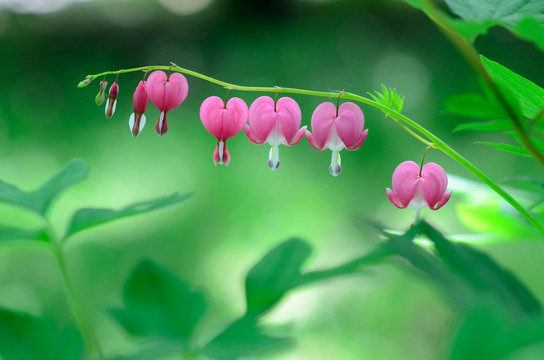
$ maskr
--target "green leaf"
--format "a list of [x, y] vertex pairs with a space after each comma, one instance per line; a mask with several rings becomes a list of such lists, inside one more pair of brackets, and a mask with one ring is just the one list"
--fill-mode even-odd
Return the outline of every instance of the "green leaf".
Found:
[[182, 194], [174, 193], [173, 195], [166, 197], [134, 204], [120, 210], [86, 208], [78, 210], [73, 216], [64, 239], [65, 239], [80, 231], [118, 219], [143, 213], [152, 211], [160, 208], [179, 203], [191, 197], [194, 194]]
[[509, 94], [519, 103], [521, 112], [522, 115], [528, 118], [532, 118], [536, 116], [544, 106], [544, 90], [529, 80], [519, 75], [498, 63], [481, 56], [482, 63], [493, 80], [498, 84], [501, 89], [505, 90]]
[[[544, 142], [535, 136], [530, 136], [530, 139], [535, 146], [540, 152], [544, 152]], [[520, 145], [523, 145], [517, 132], [513, 131], [509, 131], [504, 133], [514, 138]]]
[[7, 227], [2, 227], [0, 230], [0, 241], [7, 240], [38, 240], [43, 239], [44, 235], [43, 229], [35, 230], [27, 230], [15, 228]]
[[453, 13], [466, 20], [477, 22], [489, 20], [501, 20], [508, 23], [517, 21], [521, 18], [526, 15], [538, 14], [544, 11], [544, 2], [540, 0], [488, 0], [484, 1], [464, 0], [446, 0], [446, 2]]
[[540, 50], [544, 52], [544, 24], [541, 19], [537, 19], [536, 17], [527, 17], [522, 20], [518, 22], [514, 29], [515, 34], [524, 39], [531, 42], [535, 43]]
[[544, 338], [544, 319], [539, 315], [521, 323], [512, 320], [508, 311], [486, 304], [478, 304], [466, 314], [454, 340], [450, 352], [450, 359], [454, 360], [477, 359], [532, 359], [536, 360], [544, 358], [544, 346], [541, 345]]
[[269, 310], [289, 291], [297, 287], [318, 281], [360, 272], [362, 267], [373, 263], [391, 254], [390, 248], [381, 244], [376, 249], [365, 255], [337, 266], [328, 269], [308, 272], [304, 272], [302, 268], [312, 251], [310, 246], [304, 241], [297, 239], [291, 239], [280, 244], [269, 252], [255, 265], [251, 268], [247, 275], [245, 284], [246, 292], [247, 314], [257, 317]]
[[528, 177], [523, 177], [513, 177], [503, 180], [502, 184], [526, 191], [532, 194], [536, 194], [540, 196], [544, 196], [544, 181], [540, 179]]
[[288, 338], [280, 338], [271, 336], [266, 334], [264, 329], [260, 326], [255, 318], [246, 316], [237, 320], [232, 323], [209, 343], [202, 350], [205, 355], [217, 360], [233, 360], [252, 357], [262, 356], [263, 354], [284, 349], [292, 344], [292, 340]]
[[381, 87], [382, 92], [375, 91], [376, 95], [368, 93], [372, 98], [376, 102], [385, 106], [401, 114], [403, 106], [405, 97], [401, 96], [396, 93], [395, 89], [389, 88], [382, 84]]
[[445, 107], [444, 110], [447, 113], [467, 117], [489, 119], [504, 119], [508, 117], [504, 112], [502, 107], [493, 97], [485, 96], [475, 93], [466, 93], [464, 94], [454, 95], [448, 98], [444, 102]]
[[255, 265], [252, 268], [247, 275], [245, 283], [247, 308], [247, 312], [256, 315], [264, 313], [277, 303], [285, 293], [300, 283], [301, 273], [301, 268], [311, 253], [311, 247], [304, 241], [297, 239], [292, 239], [282, 243], [268, 253]]
[[496, 121], [482, 122], [473, 122], [460, 124], [455, 127], [454, 131], [471, 130], [475, 131], [488, 132], [494, 132], [510, 130], [512, 129], [512, 123], [508, 120], [494, 120]]
[[42, 360], [69, 360], [80, 359], [83, 353], [83, 347], [82, 340], [76, 330], [71, 328], [61, 329], [57, 328], [52, 322], [23, 313], [0, 308], [0, 357], [4, 360], [41, 359]]
[[183, 281], [170, 272], [150, 261], [143, 261], [134, 269], [126, 283], [123, 290], [124, 309], [112, 309], [111, 312], [128, 333], [135, 336], [145, 336], [158, 335], [166, 338], [178, 340], [182, 345], [186, 345], [195, 328], [205, 314], [207, 306], [204, 297], [200, 292], [193, 290]]
[[531, 292], [519, 281], [515, 275], [500, 266], [490, 257], [486, 254], [465, 244], [450, 242], [438, 231], [425, 223], [425, 233], [434, 244], [438, 254], [450, 268], [458, 274], [479, 293], [491, 295], [490, 298], [503, 304], [508, 311], [523, 316], [541, 312], [541, 305]]
[[16, 186], [0, 180], [0, 201], [26, 208], [35, 212], [40, 215], [44, 215], [54, 199], [58, 195], [69, 186], [82, 180], [87, 176], [88, 169], [85, 163], [81, 160], [77, 159], [73, 159], [59, 172], [37, 190], [28, 193], [21, 190]]
[[480, 144], [492, 147], [498, 150], [517, 155], [522, 156], [531, 157], [531, 154], [523, 147], [515, 145], [501, 143], [483, 142], [477, 142], [475, 143]]

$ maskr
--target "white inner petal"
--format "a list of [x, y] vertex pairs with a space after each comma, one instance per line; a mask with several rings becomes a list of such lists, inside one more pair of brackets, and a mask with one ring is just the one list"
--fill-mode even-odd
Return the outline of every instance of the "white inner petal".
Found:
[[339, 151], [345, 148], [345, 146], [343, 142], [339, 137], [337, 133], [336, 125], [334, 123], [331, 128], [331, 133], [329, 139], [327, 140], [326, 147], [333, 151]]

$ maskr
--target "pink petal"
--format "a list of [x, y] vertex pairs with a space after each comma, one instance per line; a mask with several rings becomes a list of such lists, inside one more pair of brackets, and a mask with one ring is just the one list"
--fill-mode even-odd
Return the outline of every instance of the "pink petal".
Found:
[[325, 149], [324, 145], [320, 146], [319, 145], [314, 137], [312, 133], [307, 130], [305, 130], [305, 134], [308, 141], [313, 148], [317, 150], [321, 151]]
[[143, 114], [146, 110], [149, 98], [147, 94], [146, 87], [146, 82], [142, 81], [140, 81], [134, 93], [133, 98], [133, 107], [134, 113], [138, 113]]
[[[312, 146], [320, 151], [326, 144], [331, 134], [331, 129], [334, 123], [336, 115], [336, 109], [335, 105], [329, 102], [326, 102], [319, 105], [314, 111], [311, 118], [311, 126], [313, 134], [313, 139], [315, 136], [315, 143], [319, 145], [317, 147], [313, 145]], [[308, 139], [312, 145], [310, 138]], [[308, 136], [308, 133], [305, 134]]]
[[431, 210], [437, 210], [447, 203], [449, 200], [451, 196], [451, 191], [449, 191], [444, 194], [439, 201], [434, 207], [430, 206]]
[[152, 103], [161, 110], [168, 111], [173, 109], [181, 104], [186, 99], [188, 92], [188, 83], [185, 77], [179, 73], [172, 73], [168, 79], [167, 76], [163, 71], [154, 71], [148, 78], [146, 86], [147, 92]]
[[239, 98], [233, 98], [228, 101], [226, 106], [226, 108], [222, 99], [216, 96], [213, 96], [206, 99], [202, 104], [200, 110], [200, 118], [207, 131], [219, 140], [225, 140], [235, 135], [241, 131], [244, 125], [247, 120], [248, 112], [247, 106], [243, 100]]
[[244, 126], [244, 130], [249, 140], [254, 144], [259, 145], [264, 143], [264, 139], [263, 141], [257, 141], [257, 140], [252, 130], [249, 125], [245, 124]]
[[241, 99], [236, 97], [230, 99], [227, 103], [225, 111], [226, 113], [230, 114], [228, 122], [226, 117], [224, 118], [223, 123], [223, 139], [225, 140], [234, 136], [242, 130], [248, 119], [248, 108], [245, 102]]
[[302, 116], [300, 108], [296, 101], [291, 98], [287, 97], [282, 97], [277, 101], [276, 106], [277, 119], [279, 123], [279, 132], [284, 136], [286, 143], [292, 143], [294, 138], [299, 130], [300, 125]]
[[424, 165], [421, 173], [421, 177], [423, 180], [421, 183], [423, 197], [431, 209], [433, 208], [442, 198], [446, 190], [448, 182], [447, 176], [445, 171], [438, 164], [430, 162]]
[[338, 112], [338, 116], [335, 121], [337, 132], [339, 137], [347, 149], [353, 149], [355, 144], [359, 141], [364, 125], [364, 116], [362, 111], [355, 103], [347, 102], [340, 105]]
[[419, 185], [419, 180], [418, 176], [419, 172], [419, 166], [415, 162], [409, 161], [405, 161], [397, 166], [392, 177], [392, 183], [393, 191], [396, 195], [396, 198], [402, 206], [406, 207], [415, 196]]
[[348, 147], [347, 149], [352, 151], [357, 150], [360, 148], [366, 139], [368, 134], [368, 129], [365, 129], [361, 134], [354, 145], [350, 148]]
[[294, 136], [290, 143], [286, 141], [284, 144], [288, 146], [293, 146], [297, 144], [304, 136], [307, 128], [307, 126], [303, 126], [305, 127], [300, 128]]
[[396, 194], [391, 189], [387, 188], [386, 189], [386, 193], [390, 201], [397, 207], [401, 209], [403, 209], [407, 207], [407, 205], [403, 205], [400, 203], [398, 198]]
[[265, 141], [272, 130], [275, 127], [277, 115], [274, 109], [274, 100], [267, 96], [261, 96], [252, 103], [249, 109], [249, 124], [258, 142], [261, 143]]

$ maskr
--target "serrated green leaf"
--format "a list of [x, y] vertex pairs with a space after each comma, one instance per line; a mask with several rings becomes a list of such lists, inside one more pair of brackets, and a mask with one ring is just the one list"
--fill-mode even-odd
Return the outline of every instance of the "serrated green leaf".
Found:
[[123, 296], [124, 308], [109, 310], [129, 334], [136, 336], [148, 336], [157, 335], [179, 341], [181, 345], [185, 345], [205, 313], [207, 307], [204, 297], [201, 293], [190, 288], [189, 285], [170, 272], [150, 261], [143, 261], [132, 272], [123, 289]]
[[455, 127], [454, 131], [458, 131], [469, 130], [485, 132], [494, 132], [510, 130], [512, 129], [512, 123], [507, 120], [494, 120], [496, 121], [482, 122], [473, 122], [460, 124]]
[[291, 338], [280, 338], [267, 335], [264, 328], [260, 326], [255, 318], [246, 316], [239, 319], [232, 323], [209, 343], [202, 350], [205, 355], [217, 360], [235, 360], [245, 358], [251, 358], [268, 353], [281, 350], [291, 346], [292, 342]]
[[521, 76], [498, 63], [481, 56], [482, 63], [491, 77], [501, 89], [505, 90], [507, 94], [511, 94], [520, 106], [521, 114], [526, 117], [531, 118], [536, 116], [544, 106], [544, 90], [529, 80]]
[[88, 173], [88, 169], [85, 163], [81, 160], [77, 159], [73, 159], [62, 169], [41, 187], [37, 190], [30, 192], [23, 191], [16, 186], [0, 180], [0, 201], [26, 208], [42, 215], [46, 212], [53, 200], [57, 196], [64, 190], [71, 185], [80, 181], [86, 177]]
[[520, 156], [531, 157], [531, 154], [523, 147], [515, 145], [501, 143], [483, 142], [477, 142], [475, 143], [480, 144], [488, 146], [496, 149], [502, 151]]
[[504, 112], [502, 106], [496, 102], [495, 98], [485, 97], [476, 93], [466, 93], [464, 94], [454, 95], [444, 100], [444, 111], [447, 113], [466, 117], [488, 119], [506, 119], [507, 116]]
[[[544, 142], [540, 139], [535, 136], [530, 136], [531, 141], [539, 151], [544, 152]], [[504, 133], [509, 136], [510, 136], [516, 140], [520, 145], [524, 145], [521, 142], [519, 135], [514, 131], [509, 131]]]
[[0, 357], [4, 360], [41, 359], [42, 360], [69, 360], [80, 359], [83, 353], [83, 347], [82, 340], [76, 330], [71, 328], [59, 329], [51, 322], [28, 314], [0, 308]]
[[173, 195], [166, 197], [134, 204], [119, 210], [88, 208], [78, 210], [73, 216], [68, 228], [65, 239], [80, 231], [118, 219], [143, 213], [152, 211], [160, 208], [179, 203], [191, 197], [194, 194], [182, 194], [174, 193]]
[[302, 271], [302, 266], [312, 252], [311, 247], [304, 241], [297, 239], [292, 239], [280, 244], [269, 252], [248, 272], [245, 283], [247, 308], [247, 312], [253, 314], [258, 315], [264, 313], [277, 303], [287, 291], [291, 290], [295, 286], [299, 284]]

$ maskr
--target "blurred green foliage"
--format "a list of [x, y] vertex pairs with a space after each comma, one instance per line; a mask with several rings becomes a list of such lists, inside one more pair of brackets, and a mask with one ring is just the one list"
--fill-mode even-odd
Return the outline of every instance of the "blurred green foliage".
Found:
[[[104, 309], [123, 307], [122, 287], [136, 265], [146, 258], [189, 283], [209, 288], [210, 315], [204, 318], [201, 331], [209, 333], [244, 314], [244, 276], [269, 248], [295, 235], [319, 250], [309, 258], [307, 269], [333, 267], [356, 253], [365, 253], [375, 243], [372, 232], [358, 226], [357, 218], [370, 216], [385, 221], [390, 228], [407, 229], [413, 218], [412, 211], [400, 211], [387, 202], [384, 191], [398, 162], [419, 159], [425, 148], [378, 111], [363, 107], [370, 136], [360, 151], [343, 154], [343, 173], [335, 180], [327, 172], [329, 154], [314, 151], [305, 143], [283, 150], [281, 168], [272, 174], [266, 164], [268, 148], [251, 145], [241, 134], [229, 141], [232, 162], [228, 168], [214, 167], [211, 157], [215, 140], [205, 132], [197, 116], [201, 101], [211, 95], [224, 96], [224, 90], [191, 78], [189, 98], [170, 115], [170, 132], [157, 138], [149, 124], [137, 139], [131, 137], [127, 124], [131, 110], [131, 94], [141, 77], [135, 74], [119, 77], [120, 93], [116, 114], [108, 121], [94, 103], [97, 87], [75, 88], [86, 74], [143, 65], [175, 63], [240, 85], [289, 86], [322, 90], [347, 90], [361, 94], [381, 89], [381, 83], [405, 97], [404, 112], [442, 137], [497, 181], [516, 173], [541, 179], [542, 173], [531, 158], [521, 158], [472, 144], [476, 141], [499, 142], [503, 135], [451, 131], [464, 120], [455, 115], [445, 115], [442, 100], [454, 94], [480, 91], [477, 79], [449, 43], [423, 14], [397, 1], [214, 1], [196, 14], [178, 15], [165, 5], [170, 1], [93, 1], [74, 4], [61, 11], [44, 14], [0, 12], [0, 177], [7, 184], [15, 184], [27, 194], [39, 193], [39, 186], [73, 157], [83, 158], [92, 169], [86, 181], [58, 196], [46, 214], [54, 233], [64, 234], [72, 214], [83, 206], [131, 210], [131, 205], [177, 192], [197, 194], [186, 205], [119, 221], [76, 234], [66, 246], [66, 264], [105, 352], [120, 355], [133, 350], [133, 341]], [[320, 284], [281, 296], [276, 308], [268, 313], [261, 322], [296, 334], [297, 344], [289, 353], [271, 356], [276, 359], [383, 359], [400, 358], [435, 359], [448, 352], [454, 327], [462, 329], [451, 353], [459, 360], [477, 345], [494, 350], [495, 339], [510, 339], [519, 348], [527, 328], [541, 328], [541, 323], [513, 324], [494, 309], [476, 310], [459, 317], [427, 281], [390, 262], [373, 268], [374, 276], [356, 276]], [[42, 249], [6, 241], [0, 250], [0, 307], [25, 313], [12, 315], [41, 327], [70, 329], [73, 325], [53, 257]], [[487, 57], [542, 86], [544, 57], [533, 44], [522, 42], [501, 28], [489, 28], [485, 23], [468, 24], [488, 34], [475, 40], [478, 49]], [[509, 237], [519, 241], [486, 246], [484, 250], [518, 275], [539, 300], [544, 298], [540, 267], [544, 244], [533, 241], [535, 233], [512, 230]], [[478, 193], [454, 195], [450, 204], [436, 213], [427, 211], [423, 217], [446, 233], [478, 242], [469, 221], [457, 220], [456, 207], [474, 206]], [[41, 218], [10, 205], [0, 206], [1, 239], [41, 237], [33, 231], [43, 225]], [[448, 173], [470, 178], [470, 174], [440, 153], [428, 152], [427, 159], [441, 164]], [[311, 112], [323, 99], [295, 96], [303, 111], [303, 125], [309, 125]], [[539, 22], [527, 17], [515, 25], [517, 34], [538, 35]], [[527, 230], [526, 224], [498, 202], [492, 213], [505, 216]], [[159, 113], [150, 106], [147, 117], [151, 125]], [[237, 94], [249, 103], [261, 94]], [[42, 318], [55, 319], [55, 325], [42, 325]], [[491, 334], [487, 337], [472, 337], [473, 332]], [[240, 321], [244, 329], [257, 325]], [[56, 350], [55, 338], [46, 345]], [[82, 350], [76, 346], [66, 356]], [[495, 338], [489, 330], [500, 332]]]

